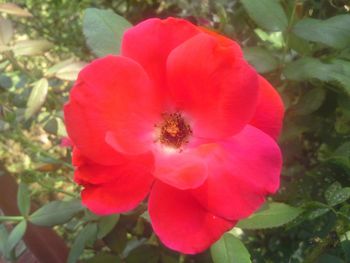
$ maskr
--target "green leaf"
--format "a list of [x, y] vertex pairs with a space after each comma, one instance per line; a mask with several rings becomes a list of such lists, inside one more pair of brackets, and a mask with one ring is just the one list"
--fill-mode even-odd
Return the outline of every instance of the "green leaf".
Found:
[[32, 14], [30, 13], [26, 10], [21, 8], [17, 5], [13, 3], [3, 3], [1, 4], [0, 5], [0, 12], [2, 12], [13, 15], [23, 17], [32, 17]]
[[95, 54], [100, 57], [104, 56], [108, 54], [119, 54], [120, 48], [121, 39], [123, 34], [126, 29], [132, 26], [127, 20], [110, 10], [104, 10], [93, 8], [86, 9], [83, 21], [83, 31], [88, 45]]
[[109, 254], [104, 252], [104, 253], [99, 254], [83, 262], [90, 263], [121, 263], [121, 259], [117, 256], [112, 254]]
[[293, 207], [283, 203], [272, 202], [266, 204], [263, 208], [248, 218], [238, 222], [237, 227], [244, 229], [262, 229], [267, 228], [278, 227], [283, 225], [295, 219], [302, 211], [302, 209]]
[[350, 45], [350, 15], [347, 14], [335, 16], [326, 20], [321, 20], [310, 18], [306, 18], [301, 20], [294, 26], [293, 31], [298, 36], [307, 40], [325, 44], [332, 47], [341, 49], [346, 47]]
[[0, 254], [2, 254], [6, 257], [8, 257], [9, 254], [7, 250], [8, 234], [8, 232], [4, 224], [0, 224]]
[[281, 5], [278, 0], [241, 0], [241, 2], [251, 18], [256, 22], [258, 26], [262, 27], [264, 29], [271, 31], [282, 31], [286, 29], [288, 25], [288, 20], [286, 15]]
[[46, 78], [43, 78], [38, 81], [35, 84], [30, 94], [29, 98], [27, 102], [27, 107], [25, 111], [25, 118], [28, 119], [32, 116], [38, 111], [45, 101], [47, 95], [48, 89], [48, 82]]
[[98, 228], [96, 223], [90, 223], [85, 226], [79, 233], [74, 242], [69, 253], [68, 259], [67, 261], [68, 263], [72, 263], [77, 262], [80, 256], [83, 252], [86, 245], [93, 243], [96, 239]]
[[7, 20], [0, 16], [0, 46], [8, 44], [8, 43], [11, 39], [13, 35], [13, 28], [12, 24], [10, 20]]
[[98, 233], [97, 238], [101, 239], [102, 238], [104, 237], [114, 228], [118, 221], [121, 215], [117, 214], [116, 215], [112, 215], [103, 217], [101, 218], [98, 224]]
[[8, 251], [12, 251], [24, 235], [27, 227], [27, 222], [24, 220], [17, 224], [16, 226], [11, 232], [9, 236], [8, 235], [7, 249]]
[[40, 55], [47, 51], [48, 50], [53, 47], [52, 43], [46, 40], [22, 40], [16, 42], [12, 49], [16, 57], [17, 56], [31, 56]]
[[309, 57], [305, 57], [288, 64], [284, 70], [283, 73], [286, 78], [290, 80], [295, 80], [299, 81], [304, 80], [317, 79], [323, 81], [332, 81], [334, 72], [341, 72], [342, 68], [341, 66], [329, 63], [329, 64], [324, 63], [317, 59]]
[[20, 182], [17, 194], [17, 204], [21, 215], [26, 216], [29, 214], [30, 206], [30, 192], [26, 184]]
[[249, 252], [241, 241], [230, 233], [227, 233], [222, 236], [222, 238], [212, 245], [211, 250], [210, 248], [212, 258], [215, 263], [250, 263], [251, 261]]
[[307, 115], [312, 113], [319, 109], [322, 105], [325, 99], [326, 95], [325, 89], [316, 87], [310, 90], [303, 95], [296, 106], [295, 113], [299, 114], [300, 115]]
[[157, 263], [160, 257], [160, 251], [158, 250], [156, 246], [145, 244], [147, 245], [143, 245], [139, 246], [130, 252], [126, 259], [126, 263], [139, 263], [143, 262], [152, 263]]
[[56, 77], [62, 80], [74, 81], [77, 79], [78, 75], [78, 74], [87, 64], [87, 63], [79, 61], [80, 62], [73, 62], [68, 65], [66, 65], [58, 70], [55, 74]]
[[348, 187], [342, 188], [341, 184], [338, 182], [334, 182], [334, 183], [330, 185], [327, 189], [325, 193], [325, 198], [327, 202], [330, 206], [334, 206], [344, 202], [350, 198], [350, 187]]
[[272, 54], [272, 53], [267, 50], [260, 47], [251, 47], [249, 48], [245, 48], [244, 51], [244, 56], [247, 61], [260, 73], [266, 73], [272, 71], [276, 69], [278, 65], [278, 62]]
[[83, 208], [80, 200], [73, 200], [71, 201], [54, 201], [45, 205], [37, 210], [29, 217], [29, 221], [36, 225], [47, 226], [52, 226], [65, 223], [71, 219], [76, 213], [80, 212]]

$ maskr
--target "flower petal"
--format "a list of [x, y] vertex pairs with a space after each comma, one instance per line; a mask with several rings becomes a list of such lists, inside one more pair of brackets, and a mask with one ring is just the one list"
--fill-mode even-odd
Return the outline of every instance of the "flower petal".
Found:
[[175, 149], [168, 149], [160, 147], [153, 152], [155, 157], [155, 167], [154, 176], [159, 179], [165, 183], [169, 184], [176, 188], [181, 189], [197, 188], [204, 182], [207, 177], [207, 166], [204, 159], [198, 154], [199, 149], [189, 149], [182, 151]]
[[284, 106], [281, 97], [268, 81], [259, 75], [260, 91], [258, 102], [255, 114], [250, 122], [250, 124], [260, 129], [274, 138], [277, 139], [281, 131], [284, 113]]
[[75, 174], [75, 180], [84, 184], [84, 189], [81, 194], [83, 204], [96, 214], [103, 215], [126, 212], [135, 208], [147, 195], [155, 178], [151, 174], [152, 169], [149, 163], [151, 159], [149, 154], [145, 159], [138, 163], [136, 161], [128, 162], [128, 164], [113, 166], [105, 166], [91, 163], [78, 168]]
[[180, 252], [188, 254], [193, 254], [201, 252], [208, 248], [214, 242], [219, 239], [222, 234], [234, 226], [237, 222], [224, 220], [205, 210], [192, 196], [188, 191], [179, 190], [161, 182], [157, 181], [151, 191], [149, 202], [149, 212], [153, 229], [160, 239], [167, 247]]
[[208, 164], [208, 177], [202, 186], [192, 191], [195, 198], [205, 207], [214, 214], [218, 215], [230, 220], [236, 220], [244, 218], [250, 215], [261, 206], [265, 199], [266, 195], [276, 192], [279, 186], [279, 182], [282, 163], [282, 159], [279, 147], [273, 139], [269, 136], [253, 126], [247, 125], [240, 133], [234, 136], [212, 149], [212, 159]]
[[221, 45], [221, 41], [217, 40], [217, 38], [205, 33], [201, 33], [182, 44], [172, 51], [168, 58], [167, 65], [167, 77], [172, 97], [178, 110], [185, 112], [192, 118], [192, 125], [194, 136], [207, 138], [218, 139], [226, 138], [240, 131], [248, 122], [252, 118], [257, 104], [258, 84], [258, 75], [243, 59], [241, 50], [238, 46], [230, 45]]
[[169, 17], [169, 18], [163, 20], [156, 18], [146, 20], [126, 31], [123, 37], [121, 50], [122, 55], [129, 57], [141, 64], [148, 74], [150, 78], [154, 83], [158, 90], [158, 96], [163, 97], [166, 92], [165, 85], [165, 76], [166, 60], [170, 52], [176, 47], [199, 32], [199, 29], [186, 20]]
[[[153, 99], [153, 90], [148, 77], [140, 65], [128, 58], [115, 56], [108, 56], [96, 60], [82, 70], [75, 85], [71, 91], [70, 100], [65, 106], [65, 120], [68, 133], [74, 144], [82, 153], [90, 159], [102, 164], [116, 164], [121, 163], [124, 159], [120, 152], [131, 154], [137, 154], [147, 151], [148, 144], [152, 143], [152, 139], [151, 133], [159, 111], [157, 104]], [[106, 136], [108, 132], [112, 133], [115, 139], [117, 151], [110, 146], [106, 141]]]

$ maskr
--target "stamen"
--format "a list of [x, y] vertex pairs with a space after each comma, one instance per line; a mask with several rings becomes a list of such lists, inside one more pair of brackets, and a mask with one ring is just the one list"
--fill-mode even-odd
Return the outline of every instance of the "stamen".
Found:
[[178, 149], [188, 142], [189, 137], [192, 133], [189, 123], [188, 125], [180, 113], [176, 112], [177, 113], [163, 113], [163, 121], [160, 125], [156, 125], [160, 130], [160, 135], [158, 140], [160, 143], [169, 147]]

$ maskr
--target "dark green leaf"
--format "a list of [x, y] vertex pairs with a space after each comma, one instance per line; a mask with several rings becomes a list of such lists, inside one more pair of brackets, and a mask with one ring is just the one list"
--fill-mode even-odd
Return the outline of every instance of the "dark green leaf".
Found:
[[100, 239], [104, 237], [114, 228], [118, 221], [120, 216], [117, 214], [115, 215], [107, 216], [101, 218], [98, 224], [98, 236], [96, 236]]
[[96, 240], [98, 228], [96, 223], [91, 223], [87, 225], [80, 231], [73, 244], [70, 251], [67, 262], [69, 263], [73, 263], [77, 262], [80, 256], [83, 252], [86, 245], [92, 243]]
[[215, 243], [210, 249], [212, 257], [214, 263], [250, 263], [251, 261], [249, 252], [241, 241], [230, 233], [227, 233], [222, 236], [220, 240]]
[[119, 54], [120, 48], [121, 39], [124, 32], [127, 28], [131, 27], [130, 23], [122, 17], [116, 14], [110, 10], [102, 10], [94, 8], [88, 8], [85, 12], [83, 23], [83, 28], [84, 34], [86, 38], [87, 43], [91, 49], [96, 55], [100, 57], [104, 56], [108, 54]]
[[83, 208], [80, 200], [73, 200], [71, 201], [54, 201], [43, 206], [33, 213], [29, 218], [30, 222], [37, 225], [46, 226], [52, 226], [65, 223], [71, 219], [76, 213], [80, 212]]
[[348, 187], [342, 188], [342, 187], [339, 182], [334, 182], [334, 183], [330, 185], [327, 189], [325, 193], [325, 198], [327, 202], [330, 206], [334, 206], [336, 205], [344, 202], [350, 198], [350, 187]]
[[344, 15], [340, 15], [330, 18], [326, 20], [320, 20], [311, 18], [307, 18], [303, 19], [296, 24], [293, 29], [294, 33], [300, 37], [310, 41], [318, 42], [336, 48], [344, 48], [350, 45], [350, 15], [346, 14]]
[[17, 204], [21, 215], [26, 216], [29, 214], [30, 206], [30, 193], [28, 188], [26, 184], [20, 182], [17, 195]]
[[126, 263], [157, 263], [160, 257], [160, 255], [159, 251], [156, 246], [148, 245], [141, 245], [135, 249], [130, 252], [126, 259]]
[[7, 250], [10, 251], [12, 251], [24, 235], [27, 227], [27, 222], [24, 220], [17, 224], [16, 226], [11, 232], [8, 238], [7, 246]]
[[329, 64], [324, 63], [317, 59], [309, 57], [305, 57], [297, 60], [287, 65], [283, 72], [283, 73], [287, 79], [300, 81], [303, 80], [318, 79], [322, 81], [332, 81], [334, 72], [341, 72], [342, 70], [341, 66], [329, 63]]
[[321, 88], [313, 88], [304, 94], [296, 106], [296, 108], [295, 112], [298, 114], [303, 115], [307, 115], [312, 113], [319, 109], [322, 105], [325, 99], [326, 95], [325, 89]]
[[237, 225], [237, 227], [245, 229], [259, 229], [277, 227], [281, 226], [291, 221], [297, 217], [302, 211], [302, 209], [293, 207], [283, 203], [272, 202], [266, 204], [263, 208], [248, 218], [240, 221]]
[[96, 255], [92, 258], [89, 259], [84, 262], [88, 263], [121, 263], [121, 259], [116, 255], [106, 253], [103, 253]]
[[257, 71], [261, 73], [266, 73], [272, 71], [276, 69], [278, 65], [278, 61], [276, 60], [272, 54], [272, 53], [267, 50], [260, 47], [251, 47], [249, 48], [245, 48], [244, 51], [244, 56], [247, 61], [253, 66], [254, 66]]
[[27, 102], [27, 107], [25, 111], [25, 118], [27, 119], [31, 117], [32, 115], [38, 111], [45, 101], [47, 95], [48, 89], [48, 83], [47, 79], [43, 78], [38, 81], [37, 81], [32, 90], [30, 94], [29, 98]]
[[281, 31], [285, 30], [288, 24], [288, 20], [284, 11], [281, 5], [278, 0], [241, 0], [244, 7], [247, 11], [249, 15], [258, 25], [264, 29], [271, 31]]

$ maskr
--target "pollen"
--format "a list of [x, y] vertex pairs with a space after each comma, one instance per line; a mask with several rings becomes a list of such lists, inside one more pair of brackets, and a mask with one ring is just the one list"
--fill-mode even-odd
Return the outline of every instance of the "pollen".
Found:
[[172, 148], [179, 149], [188, 142], [188, 140], [192, 132], [190, 125], [186, 123], [185, 119], [184, 119], [180, 113], [176, 112], [177, 113], [163, 113], [163, 120], [161, 124], [155, 126], [159, 128], [159, 142], [164, 145]]

